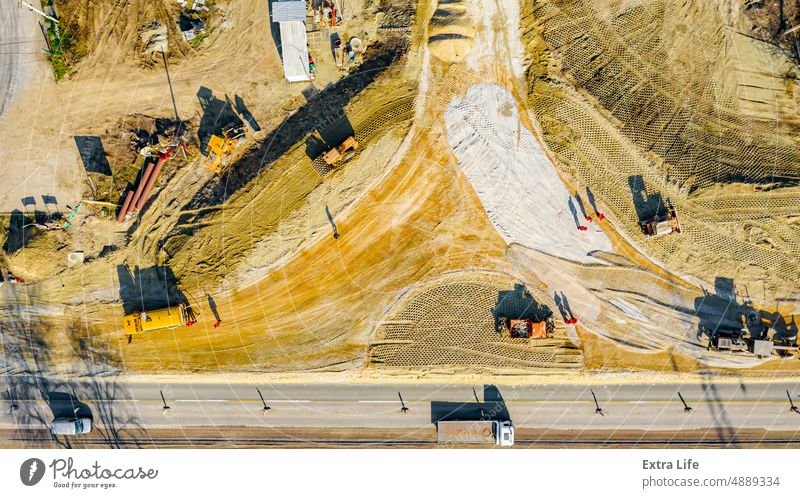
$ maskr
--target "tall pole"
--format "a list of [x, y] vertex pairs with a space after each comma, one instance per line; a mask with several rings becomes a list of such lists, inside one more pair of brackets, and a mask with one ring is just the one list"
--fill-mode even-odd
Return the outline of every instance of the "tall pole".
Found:
[[23, 0], [19, 0], [19, 7], [26, 6], [29, 10], [34, 12], [57, 24], [59, 23], [59, 20], [34, 7], [27, 2]]
[[174, 112], [176, 117], [176, 133], [175, 131], [176, 139], [179, 134], [181, 122], [178, 114], [177, 107], [172, 86], [168, 68], [167, 60], [163, 46], [162, 47], [162, 57], [164, 62], [166, 74], [167, 78], [172, 101], [173, 105]]

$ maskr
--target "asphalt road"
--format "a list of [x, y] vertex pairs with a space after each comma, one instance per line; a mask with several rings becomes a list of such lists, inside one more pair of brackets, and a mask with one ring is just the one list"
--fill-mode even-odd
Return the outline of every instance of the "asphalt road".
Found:
[[[33, 65], [44, 61], [45, 57], [41, 49], [44, 45], [44, 39], [36, 20], [36, 16], [26, 8], [18, 8], [17, 2], [12, 0], [6, 0], [0, 3], [0, 116], [4, 113], [14, 97], [18, 94], [26, 82], [27, 77], [33, 73]], [[37, 5], [34, 0], [32, 4]]]
[[[68, 383], [32, 377], [4, 377], [0, 382], [4, 406], [0, 415], [0, 428], [45, 428], [55, 415], [68, 415], [75, 410], [92, 417], [97, 426], [118, 429], [139, 429], [240, 426], [247, 427], [301, 427], [427, 429], [438, 419], [510, 418], [520, 428], [576, 429], [585, 430], [598, 429], [679, 430], [702, 429], [716, 430], [721, 435], [730, 428], [747, 429], [794, 430], [800, 427], [800, 414], [791, 413], [786, 391], [799, 403], [800, 385], [793, 383], [722, 383], [716, 382], [656, 385], [624, 384], [615, 386], [559, 385], [497, 386], [442, 384], [295, 384], [271, 385], [204, 383], [161, 384], [145, 381], [123, 381], [113, 378]], [[597, 414], [590, 389], [594, 389], [604, 415]], [[677, 395], [678, 390], [693, 409], [688, 414]], [[400, 395], [409, 412], [402, 413]], [[271, 409], [264, 415], [264, 403]], [[164, 414], [164, 403], [171, 408]], [[264, 395], [263, 404], [257, 389]]]

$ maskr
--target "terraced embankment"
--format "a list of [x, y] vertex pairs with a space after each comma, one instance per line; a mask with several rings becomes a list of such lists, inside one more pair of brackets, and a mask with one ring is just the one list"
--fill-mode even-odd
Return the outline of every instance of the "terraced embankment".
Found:
[[[766, 45], [741, 34], [741, 12], [731, 3], [728, 9], [709, 2], [693, 1], [622, 2], [613, 0], [567, 0], [527, 3], [523, 17], [523, 37], [533, 64], [528, 73], [529, 103], [546, 143], [562, 168], [577, 184], [589, 186], [615, 222], [634, 243], [670, 269], [697, 277], [709, 285], [717, 277], [735, 278], [740, 291], [771, 305], [778, 299], [797, 304], [800, 245], [800, 214], [796, 200], [800, 197], [800, 121], [796, 111], [800, 96], [793, 85], [798, 72]], [[676, 207], [684, 234], [645, 241], [639, 222], [664, 209], [665, 204]]]

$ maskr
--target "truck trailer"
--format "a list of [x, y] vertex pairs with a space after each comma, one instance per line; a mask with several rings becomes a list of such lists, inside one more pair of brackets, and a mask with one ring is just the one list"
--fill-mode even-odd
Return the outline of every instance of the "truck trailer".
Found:
[[437, 438], [439, 444], [490, 444], [503, 447], [511, 447], [514, 443], [514, 427], [512, 421], [474, 420], [468, 421], [438, 421], [437, 426]]
[[135, 335], [156, 330], [165, 329], [173, 329], [187, 324], [189, 318], [185, 304], [180, 305], [151, 311], [138, 311], [125, 315], [123, 320], [125, 333], [127, 335]]

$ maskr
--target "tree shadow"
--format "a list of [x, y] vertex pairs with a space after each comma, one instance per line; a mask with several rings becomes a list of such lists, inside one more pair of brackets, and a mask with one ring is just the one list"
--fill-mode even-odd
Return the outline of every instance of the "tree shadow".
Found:
[[156, 266], [142, 269], [137, 266], [131, 270], [125, 264], [121, 264], [116, 267], [120, 285], [119, 294], [126, 314], [136, 311], [143, 311], [175, 306], [182, 304], [188, 305], [189, 303], [185, 295], [179, 288], [177, 284], [178, 280], [169, 266]]
[[485, 420], [510, 421], [510, 414], [503, 398], [498, 388], [494, 385], [483, 385], [483, 402], [457, 402], [431, 401], [431, 423], [436, 424], [440, 421], [476, 421]]
[[713, 374], [708, 372], [701, 372], [701, 385], [704, 395], [704, 401], [708, 404], [713, 420], [713, 427], [718, 441], [726, 443], [728, 447], [737, 447], [736, 430], [729, 417], [726, 407], [726, 400], [722, 399], [713, 381]]
[[495, 329], [499, 334], [505, 325], [507, 325], [506, 320], [511, 320], [526, 319], [535, 322], [541, 322], [550, 318], [553, 314], [549, 307], [536, 301], [533, 297], [522, 284], [515, 284], [513, 290], [499, 291], [496, 303], [492, 311], [495, 325]]
[[[64, 337], [72, 348], [75, 360], [71, 367], [67, 366], [71, 380], [67, 382], [51, 371], [51, 345], [45, 340], [43, 332], [49, 325], [21, 308], [9, 309], [11, 318], [5, 319], [0, 330], [4, 352], [0, 360], [7, 389], [3, 396], [17, 426], [14, 438], [23, 441], [26, 447], [49, 447], [54, 444], [63, 448], [71, 448], [85, 436], [53, 436], [49, 429], [54, 418], [62, 417], [84, 417], [93, 419], [93, 438], [99, 435], [111, 447], [120, 447], [120, 427], [143, 429], [136, 416], [115, 402], [124, 396], [110, 366], [112, 362], [109, 350], [93, 340], [97, 335], [88, 330], [85, 321], [78, 319], [69, 323]], [[35, 289], [30, 289], [28, 298], [35, 302], [38, 298]]]

